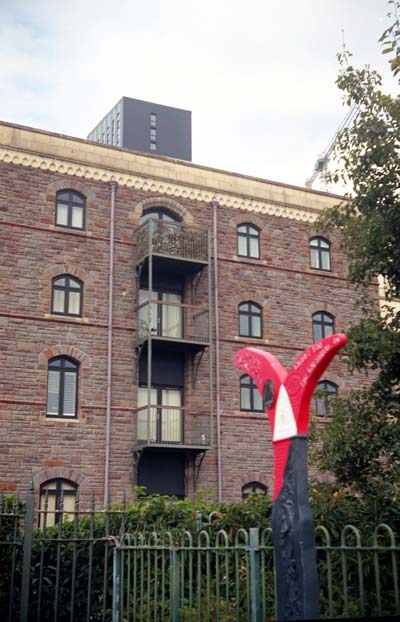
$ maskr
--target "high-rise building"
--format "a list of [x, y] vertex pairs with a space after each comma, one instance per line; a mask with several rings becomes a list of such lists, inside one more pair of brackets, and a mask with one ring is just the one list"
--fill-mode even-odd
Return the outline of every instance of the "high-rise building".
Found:
[[88, 135], [88, 139], [103, 144], [118, 146], [129, 149], [190, 161], [192, 157], [191, 138], [191, 112], [173, 107], [147, 102], [127, 97], [123, 97], [104, 117]]

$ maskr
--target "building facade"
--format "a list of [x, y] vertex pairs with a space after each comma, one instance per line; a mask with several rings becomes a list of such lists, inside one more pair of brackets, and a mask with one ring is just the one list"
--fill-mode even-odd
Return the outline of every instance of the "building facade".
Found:
[[126, 97], [122, 97], [88, 135], [88, 139], [103, 144], [118, 146], [132, 150], [145, 152], [190, 161], [192, 157], [191, 138], [191, 112], [185, 110]]
[[[65, 504], [78, 490], [83, 501], [93, 490], [99, 502], [115, 499], [134, 485], [145, 485], [148, 491], [189, 497], [199, 488], [212, 490], [224, 501], [238, 500], [252, 490], [271, 491], [273, 472], [271, 436], [267, 419], [252, 381], [234, 368], [236, 350], [249, 345], [270, 350], [288, 368], [305, 347], [334, 331], [341, 332], [358, 319], [352, 291], [346, 281], [346, 262], [337, 232], [329, 238], [312, 226], [321, 210], [338, 202], [337, 196], [258, 179], [4, 123], [0, 125], [0, 212], [1, 216], [0, 311], [0, 401], [1, 435], [0, 490], [26, 490], [32, 480], [37, 491], [50, 494], [56, 505], [62, 490]], [[360, 385], [360, 377], [350, 376], [340, 359], [333, 361], [321, 386], [326, 395], [315, 402], [321, 426], [326, 423], [329, 397]]]

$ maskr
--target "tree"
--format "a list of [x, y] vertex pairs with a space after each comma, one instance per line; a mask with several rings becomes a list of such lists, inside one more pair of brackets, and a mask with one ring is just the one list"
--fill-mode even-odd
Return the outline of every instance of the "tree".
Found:
[[[319, 467], [333, 472], [339, 483], [391, 501], [400, 499], [400, 313], [391, 302], [400, 296], [400, 98], [382, 93], [380, 75], [368, 67], [357, 69], [348, 63], [349, 54], [339, 54], [340, 70], [336, 85], [343, 91], [345, 104], [358, 107], [353, 126], [343, 129], [338, 138], [336, 154], [340, 167], [334, 176], [336, 180], [340, 178], [353, 189], [347, 200], [323, 213], [318, 224], [326, 229], [337, 227], [343, 232], [343, 247], [349, 259], [349, 280], [358, 288], [360, 305], [364, 314], [363, 320], [348, 331], [349, 342], [346, 352], [349, 369], [369, 372], [373, 370], [371, 388], [353, 392], [350, 396], [337, 399], [332, 412], [332, 422], [321, 431], [321, 447], [313, 453]], [[400, 2], [393, 0], [391, 16], [395, 21], [381, 36], [385, 53], [393, 53], [390, 62], [394, 79], [400, 71], [400, 28], [398, 16]], [[380, 314], [376, 304], [371, 304], [371, 285], [380, 276], [384, 280], [387, 304]]]

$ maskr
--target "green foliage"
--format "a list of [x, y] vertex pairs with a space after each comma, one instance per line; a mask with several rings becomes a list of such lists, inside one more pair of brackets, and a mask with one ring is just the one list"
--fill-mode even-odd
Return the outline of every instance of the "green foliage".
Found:
[[[107, 512], [92, 513], [41, 531], [35, 528], [33, 535], [31, 572], [30, 619], [36, 620], [39, 609], [41, 622], [54, 621], [54, 605], [57, 598], [59, 605], [58, 622], [69, 622], [72, 612], [75, 622], [88, 619], [88, 599], [90, 603], [89, 617], [92, 621], [111, 620], [113, 551], [115, 538], [137, 543], [158, 543], [158, 548], [134, 549], [123, 558], [126, 582], [129, 567], [132, 574], [130, 596], [125, 599], [124, 606], [131, 619], [135, 610], [136, 620], [158, 619], [168, 621], [170, 605], [170, 545], [186, 543], [187, 550], [181, 552], [181, 579], [185, 587], [181, 602], [181, 619], [190, 620], [197, 612], [210, 610], [210, 620], [230, 621], [245, 614], [249, 606], [247, 541], [245, 530], [251, 527], [271, 527], [271, 498], [252, 494], [243, 502], [220, 504], [209, 498], [211, 494], [199, 493], [194, 500], [179, 500], [156, 495], [137, 499], [127, 504], [113, 504]], [[385, 521], [400, 533], [400, 508], [389, 501], [386, 506], [366, 501], [361, 494], [333, 485], [319, 484], [310, 487], [310, 498], [315, 523], [326, 527], [335, 546], [340, 545], [340, 536], [344, 525], [351, 523], [360, 529], [364, 542], [371, 537], [377, 523]], [[9, 597], [13, 541], [23, 543], [22, 520], [15, 522], [13, 516], [23, 518], [23, 508], [18, 508], [10, 498], [7, 512], [2, 514], [0, 548], [1, 560], [6, 572], [0, 572], [0, 619], [6, 619]], [[265, 588], [265, 608], [274, 615], [272, 549], [262, 553], [262, 581]], [[343, 616], [341, 551], [336, 551], [332, 556], [333, 586], [338, 595], [334, 613]], [[18, 601], [23, 557], [19, 553], [15, 558], [15, 581], [18, 588], [15, 597]], [[324, 584], [322, 602], [326, 616], [326, 560], [322, 554], [320, 558], [320, 569]], [[190, 539], [197, 545], [200, 530], [203, 549], [200, 555], [189, 547]], [[364, 558], [366, 581], [374, 560], [370, 554]], [[350, 604], [357, 613], [357, 594]], [[349, 578], [355, 575], [349, 556]], [[266, 545], [272, 546], [270, 535], [266, 533]], [[385, 581], [390, 582], [392, 575], [389, 567]], [[135, 575], [137, 596], [132, 588]], [[221, 528], [226, 534], [226, 539], [221, 537]], [[18, 604], [13, 611], [17, 616]]]
[[383, 46], [383, 54], [391, 54], [392, 57], [389, 61], [393, 74], [396, 76], [400, 73], [400, 18], [400, 2], [397, 0], [389, 0], [389, 4], [394, 8], [388, 14], [389, 18], [394, 19], [393, 24], [387, 29], [384, 32], [379, 40]]
[[[347, 200], [323, 213], [318, 224], [328, 230], [334, 226], [342, 231], [344, 249], [349, 259], [349, 279], [359, 290], [359, 306], [365, 318], [348, 331], [349, 343], [344, 353], [350, 369], [370, 373], [371, 384], [368, 390], [355, 391], [350, 396], [338, 398], [333, 406], [332, 421], [321, 430], [321, 446], [313, 451], [313, 460], [319, 468], [333, 472], [339, 483], [361, 493], [368, 503], [375, 498], [382, 507], [391, 502], [398, 504], [399, 496], [400, 452], [398, 433], [400, 422], [400, 315], [390, 303], [393, 298], [400, 298], [400, 99], [382, 93], [380, 76], [368, 67], [357, 69], [347, 64], [349, 55], [340, 55], [341, 70], [337, 82], [347, 105], [358, 107], [354, 123], [339, 134], [336, 151], [340, 167], [336, 175], [353, 189]], [[391, 0], [393, 24], [381, 36], [386, 52], [394, 55], [391, 62], [394, 75], [399, 72], [400, 31], [398, 15], [399, 1]], [[379, 275], [383, 276], [386, 288], [387, 308], [383, 315], [379, 315], [376, 303], [371, 304], [371, 282], [375, 283]]]

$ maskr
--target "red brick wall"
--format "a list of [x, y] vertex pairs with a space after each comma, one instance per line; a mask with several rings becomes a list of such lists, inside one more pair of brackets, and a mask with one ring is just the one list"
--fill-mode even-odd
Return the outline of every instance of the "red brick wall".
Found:
[[[0, 245], [1, 251], [0, 274], [0, 418], [1, 422], [0, 489], [26, 489], [33, 477], [37, 488], [46, 479], [63, 476], [78, 482], [84, 495], [93, 489], [101, 500], [104, 482], [109, 241], [110, 188], [108, 183], [89, 181], [26, 167], [0, 164]], [[224, 501], [238, 499], [246, 482], [256, 479], [272, 487], [272, 454], [267, 415], [240, 413], [239, 373], [233, 366], [234, 352], [251, 342], [238, 337], [237, 305], [242, 301], [253, 300], [263, 307], [263, 340], [252, 340], [251, 344], [270, 349], [286, 366], [290, 366], [300, 351], [312, 342], [311, 313], [325, 308], [336, 316], [336, 330], [343, 332], [357, 315], [353, 308], [354, 295], [345, 281], [346, 265], [337, 234], [332, 237], [332, 273], [323, 273], [309, 268], [308, 238], [315, 234], [307, 223], [220, 207], [218, 211], [220, 346], [221, 368], [221, 445]], [[135, 230], [139, 223], [140, 211], [136, 206], [153, 194], [119, 186], [116, 197], [114, 315], [110, 484], [111, 497], [118, 496], [134, 484], [132, 454], [137, 387], [134, 372], [134, 346], [136, 331]], [[58, 420], [45, 418], [48, 359], [59, 354], [68, 354], [80, 361], [79, 384], [79, 415], [77, 420]], [[51, 278], [65, 272], [78, 276], [84, 283], [83, 319], [66, 319], [50, 315]], [[54, 226], [55, 192], [63, 188], [75, 188], [87, 197], [86, 230], [81, 233]], [[241, 222], [252, 222], [261, 228], [261, 260], [239, 259], [236, 255], [236, 226]], [[189, 377], [186, 392], [192, 408], [208, 408], [208, 354], [207, 350], [200, 363], [195, 387]], [[185, 199], [179, 202], [196, 225], [212, 228], [211, 205]], [[349, 377], [342, 363], [336, 359], [325, 376], [338, 384], [341, 393], [359, 385], [360, 377]], [[215, 448], [207, 452], [200, 471], [199, 486], [216, 490], [216, 452]], [[207, 302], [207, 275], [206, 270], [199, 283], [196, 303]], [[187, 490], [193, 490], [193, 482], [189, 481]]]

